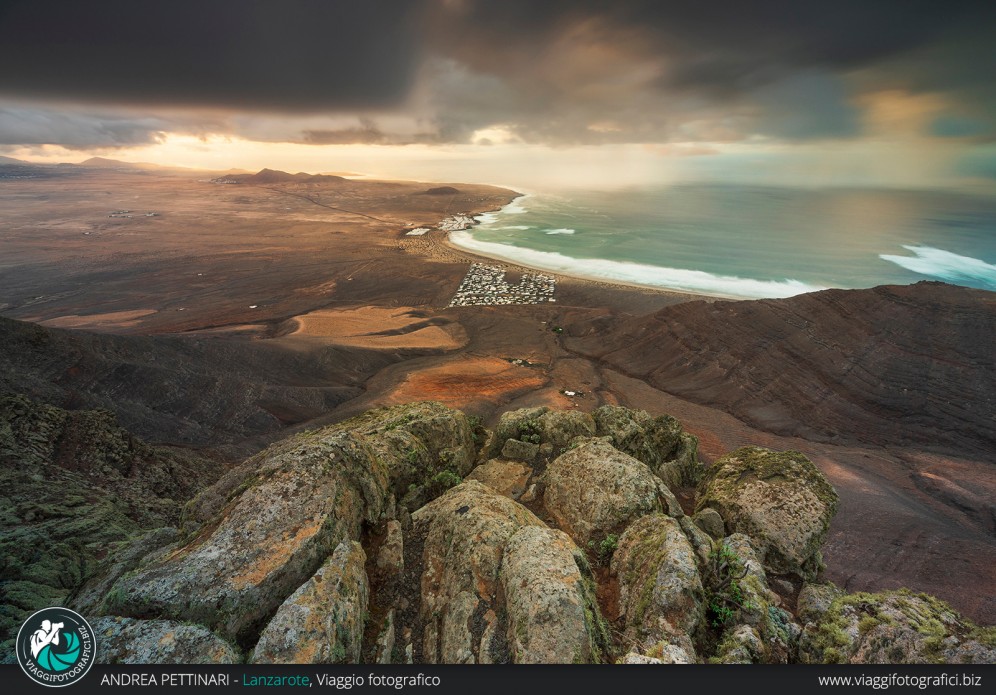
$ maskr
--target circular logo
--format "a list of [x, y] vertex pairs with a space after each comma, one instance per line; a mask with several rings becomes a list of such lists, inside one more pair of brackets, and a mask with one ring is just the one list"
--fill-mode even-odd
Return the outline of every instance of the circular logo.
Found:
[[59, 606], [40, 610], [31, 616], [22, 624], [16, 639], [16, 656], [21, 668], [32, 680], [45, 686], [60, 687], [72, 684], [84, 677], [95, 660], [95, 643], [92, 628], [82, 616], [71, 610]]

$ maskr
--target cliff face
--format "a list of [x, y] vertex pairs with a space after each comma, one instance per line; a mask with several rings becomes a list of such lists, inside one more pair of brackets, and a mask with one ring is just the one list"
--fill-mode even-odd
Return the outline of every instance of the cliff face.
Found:
[[753, 426], [778, 434], [829, 442], [905, 446], [946, 451], [969, 457], [991, 457], [996, 445], [996, 350], [996, 294], [938, 283], [923, 282], [910, 286], [887, 286], [866, 290], [829, 290], [786, 299], [743, 302], [692, 302], [666, 307], [650, 317], [633, 318], [613, 324], [607, 319], [573, 326], [566, 344], [572, 349], [679, 397], [725, 410]]
[[[704, 470], [696, 456], [696, 441], [673, 418], [607, 405], [590, 414], [533, 408], [504, 413], [494, 433], [440, 403], [420, 403], [375, 410], [343, 423], [289, 437], [230, 470], [186, 505], [178, 528], [162, 528], [117, 548], [82, 579], [69, 603], [92, 619], [104, 660], [124, 662], [396, 663], [784, 663], [799, 661], [990, 662], [996, 660], [993, 629], [978, 628], [935, 599], [906, 592], [850, 596], [821, 580], [821, 547], [837, 507], [838, 495], [804, 455], [744, 446]], [[894, 637], [888, 654], [879, 645]]]

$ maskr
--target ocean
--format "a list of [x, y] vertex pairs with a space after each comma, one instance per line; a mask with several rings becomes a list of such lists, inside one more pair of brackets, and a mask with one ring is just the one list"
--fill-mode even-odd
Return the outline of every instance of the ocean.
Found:
[[925, 279], [996, 291], [996, 198], [948, 192], [853, 189], [809, 189], [707, 184], [605, 191], [533, 192], [519, 198], [498, 212], [481, 215], [475, 228], [450, 234], [455, 245], [525, 265], [563, 273], [701, 293], [749, 298], [784, 297], [825, 288], [864, 288], [882, 284], [910, 284]]

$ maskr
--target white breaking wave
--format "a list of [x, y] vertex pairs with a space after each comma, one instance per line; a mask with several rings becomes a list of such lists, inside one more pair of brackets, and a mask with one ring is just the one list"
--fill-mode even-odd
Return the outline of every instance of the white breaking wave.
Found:
[[556, 229], [552, 229], [544, 230], [544, 233], [548, 235], [571, 235], [575, 234], [575, 230], [568, 228], [558, 228]]
[[501, 209], [501, 213], [518, 214], [523, 214], [529, 212], [522, 204], [523, 200], [528, 197], [524, 195], [516, 199]]
[[527, 225], [510, 225], [508, 226], [498, 227], [497, 230], [528, 230], [534, 227]]
[[795, 280], [770, 281], [717, 275], [702, 271], [661, 267], [628, 262], [571, 258], [560, 253], [542, 251], [477, 240], [467, 231], [455, 231], [448, 236], [454, 244], [465, 249], [509, 261], [569, 275], [702, 293], [749, 298], [780, 298], [825, 289]]
[[914, 256], [904, 256], [880, 254], [881, 259], [898, 265], [919, 274], [944, 279], [955, 283], [969, 281], [979, 283], [996, 288], [996, 265], [972, 257], [964, 256], [940, 249], [925, 246], [903, 245], [903, 247], [914, 254]]

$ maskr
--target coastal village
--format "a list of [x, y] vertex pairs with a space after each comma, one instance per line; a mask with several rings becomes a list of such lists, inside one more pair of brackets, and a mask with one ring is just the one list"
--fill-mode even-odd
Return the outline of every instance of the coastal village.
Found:
[[[471, 264], [466, 275], [449, 303], [448, 307], [467, 306], [529, 305], [555, 302], [556, 280], [554, 276], [536, 272], [523, 273], [519, 283], [513, 284], [506, 280], [507, 267], [476, 262]], [[412, 225], [402, 233], [407, 245], [418, 244], [434, 245], [428, 238], [431, 233], [437, 230], [446, 234], [450, 232], [464, 230], [474, 226], [475, 220], [468, 214], [453, 214], [434, 227]]]
[[539, 273], [524, 273], [520, 283], [512, 285], [505, 280], [506, 267], [473, 263], [448, 306], [512, 305], [537, 304], [544, 302], [555, 302], [554, 294], [556, 282], [554, 277]]

